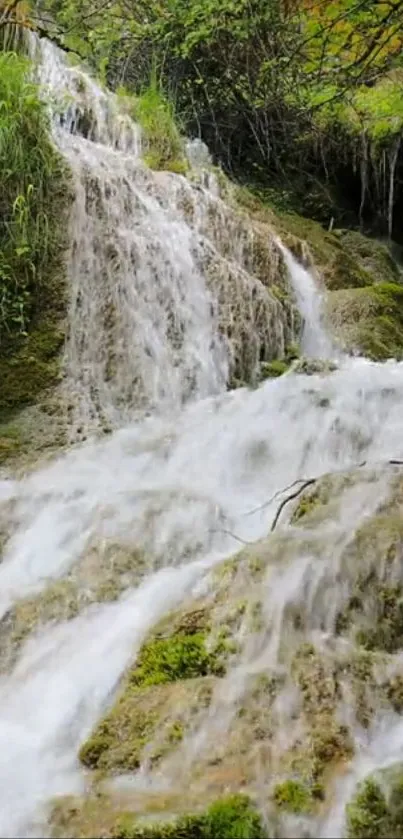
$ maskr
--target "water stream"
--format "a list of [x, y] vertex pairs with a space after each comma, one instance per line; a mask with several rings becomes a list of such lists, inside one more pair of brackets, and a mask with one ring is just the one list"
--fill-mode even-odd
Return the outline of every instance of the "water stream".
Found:
[[[3, 617], [18, 599], [43, 591], [51, 580], [62, 578], [92, 545], [111, 540], [142, 548], [150, 563], [140, 587], [128, 591], [114, 604], [93, 605], [84, 614], [64, 623], [47, 627], [27, 641], [11, 674], [0, 677], [0, 836], [42, 836], [47, 803], [53, 796], [81, 790], [83, 783], [76, 752], [112, 696], [116, 684], [153, 623], [192, 593], [218, 561], [239, 549], [239, 541], [251, 542], [267, 535], [279, 502], [266, 500], [298, 479], [402, 456], [403, 365], [392, 361], [380, 366], [364, 359], [340, 359], [339, 369], [329, 375], [287, 375], [252, 390], [225, 391], [232, 348], [218, 328], [217, 303], [203, 273], [200, 239], [204, 216], [192, 228], [176, 213], [177, 191], [185, 178], [152, 173], [140, 162], [140, 130], [119, 111], [115, 100], [79, 69], [68, 67], [52, 46], [42, 43], [41, 81], [60, 99], [66, 90], [70, 95], [67, 111], [55, 125], [55, 139], [73, 169], [76, 198], [73, 212], [69, 264], [72, 302], [65, 364], [67, 385], [75, 401], [72, 439], [77, 439], [77, 429], [96, 430], [105, 421], [113, 431], [108, 437], [83, 443], [23, 479], [0, 481], [0, 504], [8, 505], [11, 534], [0, 569], [0, 612]], [[271, 634], [260, 656], [274, 662], [286, 604], [305, 600], [308, 580], [313, 598], [319, 581], [318, 568], [310, 557], [277, 573], [264, 596]], [[305, 353], [320, 358], [333, 357], [332, 345], [321, 324], [319, 299], [313, 278], [281, 246], [305, 323], [303, 339]], [[338, 536], [373, 509], [382, 488], [373, 486], [361, 493], [339, 524]], [[403, 728], [393, 720], [379, 748], [379, 735], [368, 748], [372, 764], [386, 742], [393, 742], [393, 756], [403, 754]], [[321, 828], [323, 836], [342, 836], [345, 792], [341, 791], [337, 807]], [[227, 698], [229, 705], [245, 682], [237, 674]], [[335, 556], [330, 553], [321, 563], [332, 579]], [[199, 212], [210, 205], [201, 187]], [[358, 759], [352, 777], [361, 776], [363, 758]], [[241, 670], [247, 675], [254, 659]]]

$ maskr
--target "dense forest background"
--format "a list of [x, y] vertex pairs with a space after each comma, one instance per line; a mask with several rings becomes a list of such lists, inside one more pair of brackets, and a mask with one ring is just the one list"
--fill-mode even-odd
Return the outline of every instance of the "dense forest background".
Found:
[[217, 163], [235, 178], [284, 204], [327, 225], [349, 226], [403, 243], [403, 230], [400, 223], [403, 210], [403, 146], [401, 142], [403, 123], [403, 0], [298, 0], [94, 0], [41, 0], [31, 5], [21, 2], [4, 3], [0, 21], [4, 39], [16, 28], [33, 27], [91, 66], [109, 87], [124, 93], [138, 95], [151, 83], [156, 84], [173, 106], [182, 130], [192, 136], [200, 136], [208, 145]]

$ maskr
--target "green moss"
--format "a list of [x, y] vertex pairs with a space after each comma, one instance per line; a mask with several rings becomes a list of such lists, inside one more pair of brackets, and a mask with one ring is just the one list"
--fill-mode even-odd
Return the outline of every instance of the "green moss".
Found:
[[260, 366], [260, 372], [261, 380], [264, 380], [268, 378], [275, 378], [280, 376], [284, 374], [289, 368], [289, 363], [279, 359], [277, 359], [270, 362], [263, 362]]
[[390, 358], [402, 359], [403, 355], [403, 286], [395, 283], [380, 283], [371, 287], [334, 292], [329, 297], [328, 309], [330, 321], [344, 346], [348, 349], [359, 352], [374, 360], [381, 361]]
[[338, 687], [336, 670], [327, 663], [310, 643], [301, 644], [294, 657], [291, 666], [291, 672], [301, 691], [303, 711], [308, 729], [308, 740], [302, 742], [296, 750], [293, 762], [294, 769], [311, 783], [319, 783], [328, 767], [351, 756], [352, 752], [352, 741], [348, 728], [337, 721], [336, 714]]
[[388, 250], [384, 245], [355, 231], [339, 230], [330, 233], [317, 222], [289, 209], [293, 202], [289, 198], [284, 202], [282, 194], [277, 201], [276, 190], [259, 197], [244, 187], [235, 190], [234, 197], [238, 204], [243, 207], [254, 217], [273, 226], [299, 261], [309, 266], [313, 262], [320, 276], [329, 290], [356, 289], [371, 286], [375, 283], [390, 283], [394, 284], [399, 282], [399, 270]]
[[282, 809], [295, 813], [309, 812], [312, 808], [312, 793], [310, 789], [299, 781], [290, 779], [276, 785], [273, 792], [273, 798], [277, 806]]
[[160, 823], [145, 825], [140, 824], [133, 818], [126, 817], [118, 821], [113, 835], [114, 839], [225, 839], [264, 839], [265, 834], [259, 814], [253, 807], [249, 798], [243, 795], [234, 795], [217, 801], [209, 807], [205, 813], [198, 815], [186, 815], [169, 823]]
[[216, 649], [210, 653], [206, 648], [206, 635], [200, 632], [191, 635], [179, 634], [172, 637], [152, 640], [143, 647], [140, 653], [137, 665], [130, 675], [130, 683], [138, 687], [158, 684], [215, 673], [219, 675], [223, 673], [223, 663]]
[[154, 170], [162, 170], [172, 172], [172, 173], [185, 175], [188, 170], [188, 165], [184, 159], [163, 158], [159, 152], [149, 152], [142, 157], [147, 166]]
[[5, 423], [0, 426], [0, 464], [4, 463], [19, 453], [23, 449], [24, 443], [24, 439], [18, 426], [13, 423]]
[[398, 651], [403, 645], [403, 591], [400, 585], [393, 586], [377, 585], [377, 595], [374, 606], [376, 611], [371, 616], [371, 625], [358, 630], [355, 636], [356, 642], [367, 650], [380, 650], [391, 653]]
[[[180, 691], [195, 690], [196, 705], [205, 704], [206, 696], [204, 678], [210, 676], [221, 676], [225, 671], [225, 660], [233, 651], [224, 630], [218, 633], [210, 648], [207, 647], [207, 633], [197, 630], [197, 624], [184, 626], [180, 621], [175, 633], [167, 637], [153, 637], [146, 642], [140, 651], [136, 665], [128, 674], [124, 686], [111, 710], [99, 724], [80, 750], [80, 759], [84, 765], [94, 769], [111, 770], [131, 770], [139, 766], [144, 747], [151, 741], [157, 729], [167, 722], [171, 712], [168, 707], [171, 697], [180, 696]], [[181, 736], [183, 732], [181, 720], [172, 719], [154, 755], [154, 761], [159, 759], [180, 740], [172, 736], [173, 724], [180, 726]], [[178, 682], [178, 692], [174, 692]], [[177, 734], [180, 728], [174, 728]]]
[[110, 715], [100, 723], [95, 732], [83, 745], [80, 750], [79, 756], [82, 763], [89, 768], [110, 769], [112, 764], [117, 769], [133, 770], [139, 768], [142, 751], [154, 733], [157, 720], [154, 714], [145, 711], [132, 709], [126, 725], [122, 725], [121, 705], [117, 704], [114, 715]]
[[327, 499], [322, 489], [314, 488], [304, 492], [293, 513], [291, 519], [291, 523], [296, 523], [305, 517], [310, 515], [319, 505], [326, 504]]
[[399, 270], [397, 265], [386, 246], [375, 240], [364, 236], [356, 231], [348, 230], [334, 231], [343, 246], [343, 254], [347, 255], [358, 263], [364, 271], [369, 273], [375, 282], [385, 282], [394, 283], [399, 282], [400, 276]]
[[60, 353], [64, 340], [64, 332], [61, 326], [60, 320], [64, 313], [62, 309], [65, 300], [63, 279], [60, 279], [58, 302], [53, 297], [53, 292], [48, 296], [44, 290], [36, 299], [37, 306], [44, 305], [26, 337], [22, 337], [0, 355], [0, 379], [2, 383], [0, 394], [0, 418], [6, 419], [14, 414], [17, 410], [35, 402], [42, 392], [55, 386], [60, 380]]

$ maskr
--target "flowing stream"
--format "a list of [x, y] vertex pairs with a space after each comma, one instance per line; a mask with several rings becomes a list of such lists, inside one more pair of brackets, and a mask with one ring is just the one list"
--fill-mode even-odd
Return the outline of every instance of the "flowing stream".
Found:
[[[7, 506], [10, 532], [0, 570], [0, 613], [3, 618], [17, 601], [44, 591], [50, 581], [65, 577], [90, 547], [108, 540], [139, 547], [151, 559], [141, 582], [113, 603], [95, 604], [76, 618], [45, 628], [26, 642], [11, 673], [0, 680], [0, 836], [43, 836], [47, 805], [52, 797], [81, 790], [84, 782], [76, 751], [111, 700], [116, 684], [154, 622], [200, 588], [215, 563], [239, 550], [240, 544], [266, 537], [279, 503], [267, 500], [296, 480], [403, 455], [403, 365], [391, 361], [381, 366], [361, 358], [342, 358], [334, 374], [305, 376], [292, 373], [252, 389], [225, 390], [232, 349], [218, 326], [217, 302], [202, 270], [207, 207], [216, 201], [213, 183], [198, 187], [199, 205], [191, 227], [178, 212], [178, 192], [187, 190], [185, 177], [150, 172], [140, 160], [141, 139], [138, 127], [120, 110], [114, 97], [101, 90], [81, 69], [68, 67], [52, 46], [41, 43], [41, 82], [67, 107], [55, 123], [55, 139], [72, 168], [75, 192], [69, 260], [71, 288], [70, 328], [65, 357], [66, 386], [74, 402], [72, 440], [80, 440], [79, 428], [90, 434], [105, 422], [112, 433], [80, 444], [22, 479], [0, 481], [0, 505]], [[301, 557], [300, 562], [275, 574], [265, 592], [265, 607], [272, 626], [263, 657], [275, 660], [284, 611], [288, 602], [305, 601], [307, 577], [314, 593], [319, 573], [313, 560]], [[305, 323], [303, 338], [305, 353], [326, 359], [335, 355], [321, 323], [318, 293], [312, 277], [281, 247]], [[403, 727], [393, 719], [385, 733], [377, 733], [352, 764], [350, 780], [361, 776], [363, 765], [377, 765], [390, 748], [391, 760], [403, 754]], [[338, 525], [340, 539], [353, 520], [367, 515], [379, 500], [381, 485], [363, 487]], [[316, 828], [323, 836], [342, 836], [348, 778], [327, 821]], [[323, 558], [320, 575], [333, 569], [334, 555]], [[234, 678], [227, 705], [242, 688], [242, 680]], [[243, 289], [252, 282], [242, 273]]]

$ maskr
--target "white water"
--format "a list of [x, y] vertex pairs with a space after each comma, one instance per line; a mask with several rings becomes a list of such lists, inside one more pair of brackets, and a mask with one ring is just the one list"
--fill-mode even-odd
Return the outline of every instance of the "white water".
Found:
[[[118, 132], [111, 110], [114, 102], [83, 75], [94, 112], [92, 141], [58, 127], [55, 135], [75, 174], [77, 191], [73, 235], [76, 247], [70, 261], [73, 299], [66, 367], [77, 397], [75, 424], [91, 425], [91, 412], [103, 412], [112, 425], [128, 424], [104, 441], [83, 445], [21, 481], [0, 481], [0, 503], [8, 503], [11, 533], [0, 569], [0, 611], [3, 616], [16, 600], [45, 588], [49, 580], [63, 576], [90, 547], [107, 540], [145, 549], [150, 572], [138, 590], [128, 592], [115, 604], [91, 607], [85, 615], [48, 629], [27, 642], [12, 673], [0, 681], [0, 835], [5, 836], [43, 835], [44, 806], [52, 796], [79, 790], [83, 779], [76, 760], [77, 749], [105, 707], [118, 680], [153, 622], [185, 598], [203, 579], [211, 565], [240, 547], [231, 534], [250, 542], [267, 534], [279, 500], [254, 512], [275, 493], [299, 478], [402, 455], [403, 365], [392, 362], [380, 366], [362, 359], [342, 360], [338, 371], [328, 376], [285, 376], [254, 391], [243, 389], [225, 394], [229, 348], [219, 336], [213, 301], [193, 252], [194, 236], [184, 222], [170, 221], [171, 202], [155, 197], [155, 179], [138, 160], [138, 130], [126, 119]], [[305, 321], [304, 350], [310, 354], [328, 357], [330, 343], [323, 331], [312, 278], [285, 252]], [[280, 588], [267, 654], [275, 658], [282, 610], [303, 581], [305, 564], [296, 580], [287, 570], [273, 578]], [[68, 70], [53, 49], [44, 45], [43, 80], [57, 92], [67, 87], [78, 71]], [[110, 234], [120, 239], [119, 254], [126, 253], [128, 262], [108, 268], [104, 277], [106, 241], [100, 240], [95, 221], [97, 212], [104, 213]], [[112, 296], [118, 321], [111, 348], [105, 348], [106, 329], [98, 317], [104, 295]], [[81, 182], [88, 172], [102, 192], [97, 209], [87, 212]], [[169, 310], [180, 322], [182, 352], [177, 352], [167, 339]], [[340, 806], [322, 835], [341, 835]], [[108, 350], [119, 355], [111, 382], [104, 376]], [[130, 423], [130, 416], [145, 406], [156, 414]], [[387, 729], [396, 735], [395, 753], [403, 753], [401, 728]], [[162, 179], [164, 195], [176, 186], [177, 178]], [[72, 107], [67, 128], [74, 130], [78, 115]], [[268, 612], [277, 598], [272, 590], [266, 601]], [[135, 245], [136, 255], [129, 271], [130, 251]]]
[[322, 320], [322, 300], [312, 274], [297, 261], [290, 251], [280, 244], [292, 281], [296, 294], [299, 308], [304, 322], [301, 340], [301, 347], [306, 357], [321, 359], [330, 359], [337, 356], [331, 340], [324, 327]]

